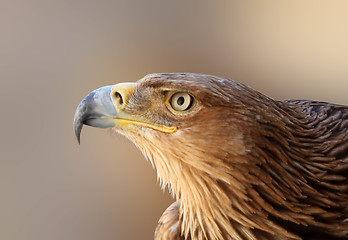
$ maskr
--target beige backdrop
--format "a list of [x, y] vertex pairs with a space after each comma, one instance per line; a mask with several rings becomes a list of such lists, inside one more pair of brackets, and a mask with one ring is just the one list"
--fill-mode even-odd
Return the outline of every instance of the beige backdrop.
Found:
[[162, 212], [172, 201], [168, 193], [162, 193], [156, 181], [155, 173], [136, 148], [124, 138], [109, 131], [86, 127], [82, 133], [82, 144], [78, 146], [73, 131], [72, 122], [75, 109], [84, 96], [93, 89], [106, 85], [126, 81], [135, 81], [148, 73], [159, 72], [198, 72], [228, 77], [247, 84], [271, 97], [278, 99], [311, 99], [348, 104], [348, 1], [193, 1], [183, 0], [169, 1], [153, 0], [139, 1], [119, 0], [85, 1], [81, 0], [41, 1], [30, 1], [2, 0], [0, 4], [0, 76], [1, 82], [0, 99], [1, 103], [0, 164], [0, 240], [115, 240], [152, 239], [156, 223]]

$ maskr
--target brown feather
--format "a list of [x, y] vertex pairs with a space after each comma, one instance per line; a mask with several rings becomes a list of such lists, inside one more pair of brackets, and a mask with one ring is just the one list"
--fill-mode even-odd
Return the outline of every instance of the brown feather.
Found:
[[183, 239], [180, 234], [181, 230], [180, 231], [179, 218], [179, 207], [177, 202], [174, 202], [174, 203], [170, 205], [162, 215], [158, 223], [155, 234], [155, 240], [178, 240]]

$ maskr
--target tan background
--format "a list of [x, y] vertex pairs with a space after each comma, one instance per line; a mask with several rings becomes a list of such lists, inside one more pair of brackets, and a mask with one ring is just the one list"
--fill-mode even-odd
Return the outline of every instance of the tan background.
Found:
[[75, 109], [84, 96], [92, 90], [104, 85], [125, 81], [135, 81], [150, 72], [198, 72], [228, 77], [247, 84], [275, 99], [302, 98], [348, 104], [348, 1], [190, 1], [186, 0], [166, 1], [161, 0], [131, 1], [126, 0], [80, 1], [69, 0], [57, 1], [31, 1], [1, 0], [0, 5], [0, 76], [1, 82], [0, 99], [1, 103], [0, 146], [0, 240], [78, 240], [151, 239], [158, 219], [163, 211], [172, 201], [168, 193], [162, 193], [156, 181], [155, 173], [136, 148], [124, 138], [109, 131], [85, 127], [82, 133], [82, 143], [79, 147], [73, 134], [72, 121]]

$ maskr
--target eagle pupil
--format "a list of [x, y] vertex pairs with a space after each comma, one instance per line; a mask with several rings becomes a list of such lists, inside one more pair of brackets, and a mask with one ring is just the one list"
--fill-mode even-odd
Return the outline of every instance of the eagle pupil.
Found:
[[177, 101], [177, 104], [181, 106], [182, 105], [183, 105], [185, 100], [184, 97], [179, 97]]

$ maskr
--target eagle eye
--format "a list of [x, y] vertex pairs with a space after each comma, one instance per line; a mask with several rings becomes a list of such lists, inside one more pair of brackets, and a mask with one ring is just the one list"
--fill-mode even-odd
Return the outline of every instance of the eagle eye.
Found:
[[171, 97], [169, 101], [171, 107], [176, 111], [185, 111], [190, 109], [193, 105], [194, 100], [192, 96], [190, 94], [183, 92], [175, 92]]

